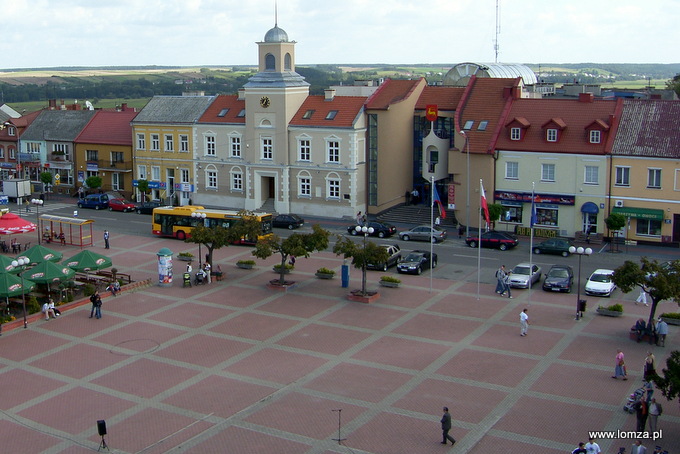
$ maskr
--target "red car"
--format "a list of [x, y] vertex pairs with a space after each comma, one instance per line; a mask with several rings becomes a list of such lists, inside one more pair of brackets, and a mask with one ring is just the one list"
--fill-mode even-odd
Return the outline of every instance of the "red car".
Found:
[[109, 211], [114, 211], [131, 212], [135, 210], [136, 206], [130, 202], [124, 199], [119, 198], [109, 199]]

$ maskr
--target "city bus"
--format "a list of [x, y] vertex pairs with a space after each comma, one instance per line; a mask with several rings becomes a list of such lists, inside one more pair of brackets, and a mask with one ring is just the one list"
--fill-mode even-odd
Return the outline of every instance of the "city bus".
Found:
[[[238, 211], [206, 209], [202, 206], [189, 205], [178, 207], [167, 206], [154, 208], [152, 215], [152, 233], [159, 236], [176, 238], [182, 240], [191, 236], [192, 229], [200, 223], [207, 227], [213, 227], [220, 226], [228, 229], [241, 219]], [[243, 244], [253, 244], [257, 241], [272, 235], [272, 215], [267, 213], [252, 213], [261, 225], [261, 232], [256, 240], [245, 238], [239, 242]]]

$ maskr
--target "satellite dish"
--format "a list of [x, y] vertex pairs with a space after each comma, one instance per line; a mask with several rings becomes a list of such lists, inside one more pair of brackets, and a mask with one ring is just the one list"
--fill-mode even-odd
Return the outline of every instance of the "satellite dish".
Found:
[[85, 104], [88, 110], [94, 110], [93, 104], [88, 100], [87, 101], [86, 99]]

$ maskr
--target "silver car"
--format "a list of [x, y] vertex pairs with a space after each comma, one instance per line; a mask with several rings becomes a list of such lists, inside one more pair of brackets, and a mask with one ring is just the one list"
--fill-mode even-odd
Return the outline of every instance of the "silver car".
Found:
[[406, 231], [399, 232], [400, 239], [407, 241], [412, 240], [438, 242], [444, 241], [447, 236], [447, 231], [439, 226], [431, 227], [428, 225], [421, 225]]
[[528, 263], [520, 263], [514, 267], [510, 275], [510, 286], [514, 288], [528, 288], [541, 280], [541, 268], [535, 264]]

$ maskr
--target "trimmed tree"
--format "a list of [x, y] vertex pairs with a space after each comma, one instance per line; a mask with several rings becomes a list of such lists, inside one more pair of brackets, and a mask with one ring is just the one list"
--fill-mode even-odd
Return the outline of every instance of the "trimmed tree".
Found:
[[616, 269], [613, 275], [612, 280], [624, 293], [628, 293], [639, 287], [649, 294], [652, 300], [648, 322], [648, 326], [653, 323], [657, 307], [660, 302], [666, 300], [671, 299], [680, 305], [680, 264], [680, 260], [672, 261], [670, 267], [661, 267], [659, 263], [655, 260], [650, 261], [646, 257], [642, 257], [641, 266], [631, 261], [625, 261], [623, 265]]
[[680, 404], [680, 351], [674, 350], [666, 360], [666, 366], [668, 366], [661, 371], [663, 375], [659, 375], [654, 379], [655, 384], [666, 398], [670, 401], [677, 398]]
[[86, 186], [92, 189], [96, 189], [101, 188], [102, 184], [102, 178], [98, 176], [89, 176], [85, 181]]
[[148, 180], [142, 179], [138, 180], [137, 181], [137, 187], [138, 191], [142, 194], [142, 200], [140, 201], [145, 202], [146, 200], [146, 194], [148, 193], [149, 189], [149, 184]]
[[363, 242], [352, 241], [350, 238], [338, 235], [338, 239], [332, 251], [337, 255], [343, 255], [344, 258], [352, 258], [351, 264], [356, 268], [362, 270], [362, 282], [361, 295], [367, 295], [366, 286], [366, 268], [369, 263], [377, 264], [387, 262], [389, 255], [386, 249], [377, 245], [370, 241], [365, 242], [365, 247]]
[[[619, 230], [623, 228], [626, 224], [626, 218], [622, 214], [616, 213], [610, 213], [610, 215], [605, 219], [605, 223], [608, 229], [616, 235]], [[612, 240], [612, 244], [614, 244], [616, 249], [614, 250], [618, 250], [618, 244], [614, 237]]]
[[40, 180], [43, 184], [44, 189], [46, 190], [53, 182], [53, 177], [52, 173], [48, 172], [41, 172], [39, 176]]
[[279, 267], [280, 273], [278, 282], [281, 286], [285, 284], [285, 267], [287, 259], [291, 256], [308, 258], [312, 252], [325, 250], [329, 244], [329, 240], [330, 232], [324, 229], [317, 224], [313, 224], [311, 233], [294, 233], [286, 238], [282, 238], [275, 234], [256, 243], [253, 255], [258, 258], [265, 259], [275, 254], [279, 254], [281, 259]]
[[[503, 212], [503, 208], [501, 204], [492, 203], [488, 205], [489, 214], [490, 222], [490, 227], [495, 230], [495, 224], [500, 218]], [[480, 216], [484, 217], [483, 216], [480, 211]]]

